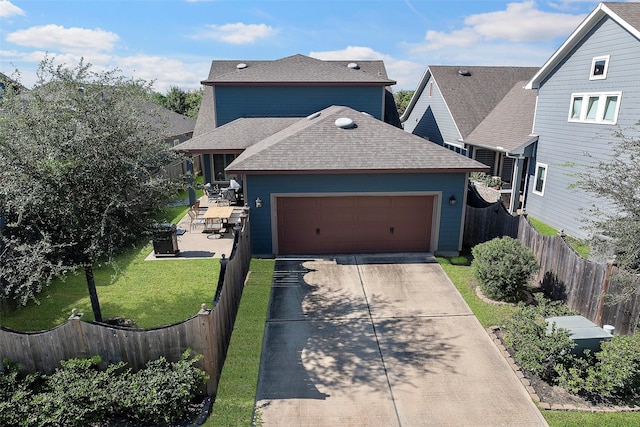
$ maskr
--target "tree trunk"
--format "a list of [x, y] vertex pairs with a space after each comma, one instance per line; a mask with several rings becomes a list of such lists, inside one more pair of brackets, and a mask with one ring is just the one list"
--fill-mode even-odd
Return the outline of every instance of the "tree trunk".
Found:
[[85, 264], [85, 274], [87, 282], [90, 299], [95, 321], [102, 322], [102, 317], [94, 277], [91, 264]]

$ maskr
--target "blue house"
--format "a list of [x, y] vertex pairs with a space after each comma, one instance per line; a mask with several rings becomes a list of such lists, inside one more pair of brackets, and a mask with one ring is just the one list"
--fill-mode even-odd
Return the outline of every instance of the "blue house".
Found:
[[[269, 117], [303, 117], [332, 105], [344, 105], [368, 113], [378, 119], [400, 126], [399, 119], [392, 93], [387, 89], [396, 82], [388, 78], [383, 61], [324, 61], [297, 54], [277, 60], [250, 61], [242, 60], [213, 60], [207, 80], [201, 82], [204, 86], [203, 98], [194, 132], [194, 137], [201, 138], [214, 129], [242, 118]], [[199, 151], [206, 183], [227, 181], [231, 178], [225, 170], [239, 152], [234, 149], [212, 151]]]
[[433, 252], [456, 255], [461, 249], [468, 175], [473, 171], [489, 171], [486, 166], [402, 130], [393, 98], [387, 87], [395, 82], [388, 79], [382, 61], [321, 61], [299, 55], [280, 60], [248, 62], [215, 61], [207, 84], [193, 138], [178, 145], [175, 149], [204, 159], [205, 182], [213, 182], [234, 178], [243, 184], [244, 201], [251, 206], [252, 253], [260, 255], [384, 252]]
[[[589, 172], [589, 162], [609, 159], [611, 142], [616, 142], [612, 132], [636, 126], [640, 117], [640, 80], [637, 75], [640, 64], [640, 3], [607, 2], [599, 4], [531, 79], [526, 87], [537, 90], [538, 96], [534, 132], [538, 137], [535, 159], [529, 171], [528, 189], [525, 207], [530, 215], [575, 237], [582, 238], [590, 237], [584, 228], [586, 209], [599, 202], [590, 194], [569, 187], [575, 182], [575, 172]], [[568, 163], [582, 165], [569, 167]]]
[[[248, 147], [227, 168], [227, 173], [237, 174], [244, 183], [245, 199], [252, 207], [252, 251], [256, 254], [296, 254], [430, 251], [445, 254], [457, 254], [461, 249], [468, 175], [475, 171], [487, 171], [486, 166], [383, 122], [368, 114], [343, 106], [331, 106], [307, 117], [299, 119], [270, 136]], [[252, 121], [262, 119], [245, 119], [247, 127], [252, 127]]]
[[536, 94], [523, 88], [539, 68], [529, 67], [493, 66], [431, 66], [426, 69], [408, 106], [401, 118], [404, 130], [463, 155], [477, 160], [488, 166], [490, 175], [500, 177], [502, 182], [501, 195], [510, 212], [515, 213], [519, 208], [524, 195], [524, 181], [536, 138], [532, 133]]

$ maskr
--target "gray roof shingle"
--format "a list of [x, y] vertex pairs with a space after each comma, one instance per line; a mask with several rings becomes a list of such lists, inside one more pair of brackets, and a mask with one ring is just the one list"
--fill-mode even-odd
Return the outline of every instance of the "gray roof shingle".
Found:
[[465, 143], [509, 152], [532, 141], [535, 137], [532, 133], [536, 102], [537, 91], [525, 89], [527, 81], [523, 80], [515, 84], [511, 90], [478, 126], [464, 139]]
[[640, 4], [636, 2], [605, 2], [602, 4], [610, 9], [610, 10], [637, 30], [640, 31]]
[[[235, 172], [281, 172], [304, 173], [372, 172], [381, 173], [434, 172], [448, 172], [487, 171], [487, 166], [383, 122], [367, 114], [342, 106], [332, 106], [306, 118], [300, 119], [295, 123], [247, 149], [226, 169]], [[340, 118], [350, 118], [355, 124], [354, 128], [344, 129], [336, 126], [335, 121]]]
[[[386, 86], [395, 84], [395, 81], [388, 79], [384, 65], [382, 60], [364, 61], [325, 61], [298, 54], [272, 61], [216, 60], [212, 61], [209, 77], [201, 83], [207, 85], [235, 85], [239, 83], [261, 85], [289, 83], [323, 85], [347, 84], [352, 85], [371, 85]], [[358, 64], [356, 69], [348, 67], [350, 63]], [[244, 68], [238, 68], [238, 64], [246, 64]]]
[[210, 152], [216, 150], [230, 151], [239, 150], [243, 150], [282, 130], [294, 123], [300, 120], [300, 118], [287, 118], [240, 118], [208, 132], [195, 136], [191, 139], [175, 146], [174, 150], [191, 153], [202, 152]]
[[[537, 67], [485, 66], [429, 66], [431, 73], [458, 127], [462, 138], [466, 138], [490, 113], [513, 87], [517, 82], [530, 79], [538, 69]], [[459, 70], [467, 70], [469, 75], [462, 75]]]

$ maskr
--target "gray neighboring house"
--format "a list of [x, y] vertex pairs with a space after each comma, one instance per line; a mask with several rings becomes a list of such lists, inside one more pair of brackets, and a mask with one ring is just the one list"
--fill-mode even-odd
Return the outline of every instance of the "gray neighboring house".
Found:
[[[166, 127], [166, 134], [165, 143], [172, 147], [174, 147], [192, 138], [194, 131], [196, 122], [192, 119], [149, 101], [146, 108], [149, 118], [158, 126], [162, 126]], [[188, 172], [189, 166], [186, 161], [179, 161], [167, 166], [166, 170], [170, 177], [176, 178]], [[199, 161], [194, 163], [198, 165]]]
[[489, 167], [491, 175], [500, 177], [503, 182], [501, 193], [511, 213], [517, 212], [524, 198], [526, 173], [536, 138], [532, 132], [535, 107], [535, 92], [524, 90], [525, 83], [537, 72], [538, 67], [482, 66], [428, 66], [407, 108], [401, 117], [404, 130], [427, 139], [434, 143], [481, 162]]
[[[605, 161], [610, 158], [610, 144], [617, 141], [613, 136], [614, 131], [621, 130], [638, 136], [637, 125], [640, 115], [640, 3], [605, 2], [597, 6], [530, 80], [526, 86], [538, 95], [534, 132], [539, 135], [535, 160], [532, 164], [525, 208], [530, 215], [575, 237], [586, 238], [590, 235], [584, 228], [586, 216], [585, 210], [596, 204], [605, 209], [601, 202], [588, 193], [569, 188], [576, 178], [571, 175], [577, 172], [589, 172], [588, 163], [597, 160]], [[582, 167], [567, 167], [567, 163], [582, 164]], [[586, 152], [593, 158], [585, 157]]]

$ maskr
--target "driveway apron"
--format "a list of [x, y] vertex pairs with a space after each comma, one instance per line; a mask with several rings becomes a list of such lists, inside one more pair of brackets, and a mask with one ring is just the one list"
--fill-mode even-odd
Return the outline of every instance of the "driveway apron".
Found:
[[520, 382], [442, 269], [430, 254], [396, 254], [392, 255], [346, 255], [321, 258], [280, 258], [276, 262], [264, 340], [256, 401], [255, 424], [270, 426], [543, 426], [547, 424]]

